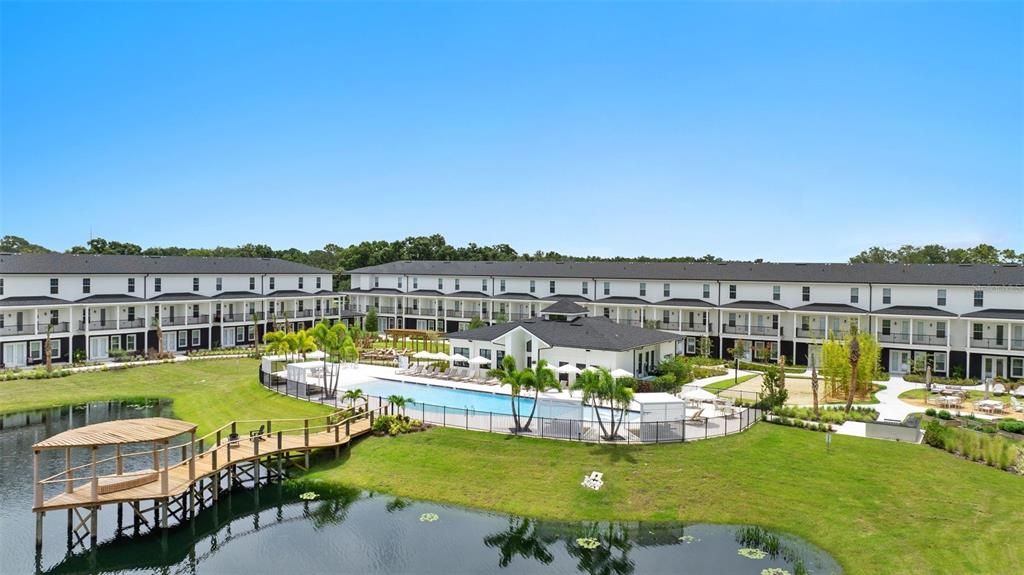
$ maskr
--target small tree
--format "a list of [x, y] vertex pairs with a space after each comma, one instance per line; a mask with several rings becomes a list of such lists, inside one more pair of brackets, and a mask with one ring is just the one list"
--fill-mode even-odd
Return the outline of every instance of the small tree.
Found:
[[378, 318], [376, 308], [371, 307], [367, 313], [364, 320], [364, 331], [374, 334], [376, 334], [378, 330]]
[[161, 323], [158, 316], [154, 316], [152, 319], [151, 325], [155, 328], [156, 332], [158, 356], [162, 356], [164, 352], [164, 345], [162, 329]]
[[861, 357], [860, 350], [860, 342], [857, 336], [856, 328], [852, 328], [851, 336], [849, 344], [849, 360], [851, 375], [851, 380], [849, 386], [845, 411], [847, 414], [851, 410], [854, 397], [857, 391], [858, 383], [858, 368]]
[[811, 355], [810, 360], [811, 378], [810, 383], [812, 391], [813, 403], [813, 407], [816, 418], [819, 416], [819, 382], [814, 357]]
[[471, 319], [468, 325], [468, 329], [475, 329], [486, 326], [485, 324], [479, 317], [475, 317]]
[[48, 373], [52, 371], [52, 342], [51, 344], [52, 336], [53, 324], [49, 323], [47, 326], [44, 352], [45, 368]]
[[762, 375], [762, 402], [770, 411], [784, 405], [788, 398], [788, 390], [785, 389], [781, 376], [782, 370], [778, 367], [774, 365], [769, 365], [765, 369]]
[[255, 353], [258, 357], [260, 354], [260, 343], [258, 322], [258, 318], [256, 312], [251, 312], [250, 318], [252, 323], [254, 338]]
[[350, 408], [354, 406], [355, 401], [363, 399], [363, 391], [358, 388], [354, 388], [346, 391], [343, 395], [344, 400], [348, 401]]
[[711, 338], [705, 335], [700, 338], [698, 346], [698, 350], [699, 356], [706, 359], [710, 357], [712, 344]]

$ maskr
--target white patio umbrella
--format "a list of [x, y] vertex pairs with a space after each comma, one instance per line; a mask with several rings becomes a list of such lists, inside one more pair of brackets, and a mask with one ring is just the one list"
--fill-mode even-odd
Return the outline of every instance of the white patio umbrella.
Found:
[[470, 359], [459, 353], [457, 353], [451, 356], [450, 355], [450, 360], [454, 362], [456, 361], [463, 362], [467, 361]]
[[610, 372], [611, 376], [616, 379], [620, 378], [629, 377], [633, 377], [633, 373], [620, 368], [618, 368]]
[[712, 393], [700, 387], [685, 387], [680, 396], [682, 399], [701, 402], [714, 400], [717, 397]]
[[561, 374], [577, 375], [581, 373], [581, 370], [572, 364], [566, 364], [559, 367], [555, 370]]
[[415, 353], [412, 357], [416, 359], [434, 359], [434, 354], [424, 350], [422, 350]]
[[432, 359], [440, 361], [450, 361], [451, 357], [447, 354], [443, 352], [439, 352], [432, 354]]
[[468, 360], [468, 364], [480, 366], [479, 365], [491, 364], [491, 360], [482, 356], [476, 356]]

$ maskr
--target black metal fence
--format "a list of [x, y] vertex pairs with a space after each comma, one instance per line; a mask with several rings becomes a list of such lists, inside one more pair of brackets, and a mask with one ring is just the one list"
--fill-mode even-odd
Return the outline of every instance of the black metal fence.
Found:
[[[681, 442], [719, 437], [744, 431], [761, 418], [762, 410], [752, 407], [735, 409], [734, 414], [711, 417], [694, 417], [669, 421], [627, 421], [618, 426], [613, 437], [610, 423], [605, 415], [603, 421], [536, 417], [525, 427], [529, 414], [520, 415], [518, 430], [513, 415], [423, 403], [412, 403], [401, 409], [390, 407], [391, 413], [400, 413], [432, 425], [468, 430], [595, 443], [640, 444]], [[340, 408], [347, 406], [347, 401], [337, 396], [328, 396], [318, 387], [261, 372], [260, 383], [278, 392], [295, 398]], [[387, 399], [368, 395], [365, 399], [370, 410], [389, 407]]]

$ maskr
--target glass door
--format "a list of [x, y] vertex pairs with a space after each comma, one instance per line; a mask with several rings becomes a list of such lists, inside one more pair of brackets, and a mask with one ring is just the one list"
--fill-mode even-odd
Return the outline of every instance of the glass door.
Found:
[[91, 359], [103, 359], [109, 357], [109, 338], [105, 336], [99, 336], [97, 337], [91, 337], [89, 342], [90, 356]]
[[901, 350], [890, 350], [890, 355], [889, 372], [895, 374], [904, 374], [910, 372], [910, 352]]

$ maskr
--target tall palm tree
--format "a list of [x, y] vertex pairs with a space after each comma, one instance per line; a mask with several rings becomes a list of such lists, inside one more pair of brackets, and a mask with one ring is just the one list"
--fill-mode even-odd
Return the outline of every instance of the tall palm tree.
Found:
[[[626, 378], [614, 378], [608, 373], [606, 377], [603, 373], [602, 378], [607, 377], [608, 381], [606, 384], [609, 388], [608, 400], [611, 404], [611, 410], [612, 428], [611, 439], [618, 437], [618, 432], [625, 417], [625, 413], [634, 398], [634, 390], [623, 382]], [[617, 407], [619, 411], [619, 416], [617, 422], [615, 418], [615, 411]]]
[[812, 391], [814, 413], [816, 418], [819, 416], [819, 403], [818, 399], [819, 383], [814, 357], [811, 355], [810, 360], [811, 378], [810, 383]]
[[582, 404], [593, 406], [602, 435], [608, 438], [609, 434], [601, 417], [600, 407], [606, 397], [606, 392], [601, 372], [606, 370], [597, 370], [587, 369], [577, 376], [574, 384], [574, 388], [582, 392]]
[[860, 347], [859, 338], [856, 327], [851, 326], [851, 340], [849, 346], [849, 361], [851, 368], [851, 376], [845, 409], [846, 414], [850, 412], [857, 388], [858, 378], [858, 366], [860, 359]]
[[520, 394], [523, 388], [524, 380], [533, 376], [525, 375], [527, 373], [532, 373], [531, 370], [518, 371], [515, 359], [512, 355], [505, 355], [499, 367], [489, 370], [488, 375], [499, 380], [503, 384], [509, 385], [511, 390], [511, 396], [512, 413], [515, 430], [517, 432], [522, 429], [520, 422], [520, 417], [518, 407]]
[[251, 311], [250, 318], [252, 322], [253, 331], [255, 352], [258, 357], [260, 353], [259, 326], [258, 328], [258, 317], [256, 311]]
[[307, 353], [317, 350], [317, 343], [314, 336], [304, 329], [293, 333], [294, 350], [297, 354], [301, 354], [303, 360], [305, 360]]
[[310, 330], [310, 334], [317, 347], [324, 353], [323, 362], [323, 370], [327, 394], [332, 397], [336, 394], [340, 369], [338, 364], [342, 359], [342, 346], [344, 339], [349, 335], [345, 326], [342, 322], [330, 324], [322, 320]]
[[46, 337], [44, 344], [44, 350], [45, 368], [47, 372], [52, 372], [52, 340], [53, 322], [47, 324]]
[[539, 393], [551, 389], [560, 389], [555, 372], [550, 369], [546, 360], [540, 359], [533, 369], [529, 371], [530, 375], [523, 378], [523, 383], [525, 388], [534, 390], [534, 401], [528, 418], [524, 426], [524, 430], [529, 431], [532, 421], [534, 417], [539, 399]]

